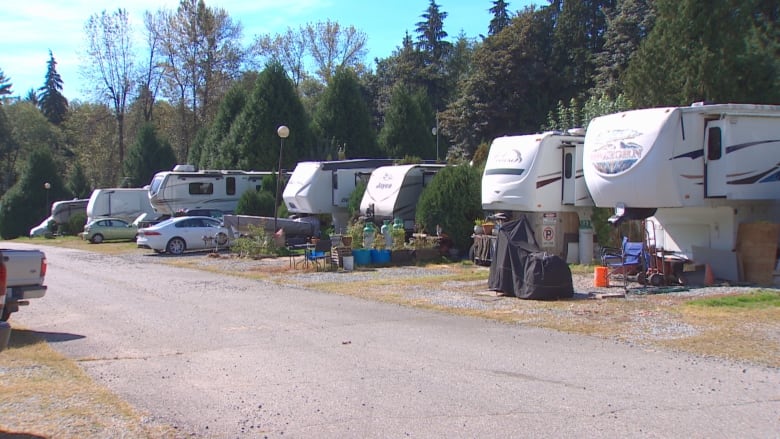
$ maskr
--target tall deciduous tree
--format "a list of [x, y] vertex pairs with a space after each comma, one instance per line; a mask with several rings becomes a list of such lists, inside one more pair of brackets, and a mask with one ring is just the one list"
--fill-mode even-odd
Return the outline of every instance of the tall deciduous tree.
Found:
[[39, 107], [42, 112], [50, 122], [56, 125], [61, 124], [64, 120], [68, 110], [68, 102], [62, 93], [63, 87], [63, 81], [56, 69], [57, 63], [51, 51], [49, 51], [49, 60], [47, 63], [47, 71], [44, 85], [38, 89], [39, 93], [38, 99], [39, 101]]
[[312, 24], [307, 24], [306, 28], [309, 44], [309, 51], [317, 66], [317, 75], [327, 84], [339, 69], [350, 67], [356, 70], [362, 68], [362, 61], [367, 51], [366, 46], [366, 34], [350, 25], [344, 28], [337, 22], [328, 20]]
[[105, 104], [83, 103], [78, 102], [73, 105], [69, 118], [63, 126], [67, 141], [71, 146], [76, 156], [83, 167], [90, 186], [95, 188], [100, 187], [113, 187], [119, 181], [122, 169], [119, 164], [117, 150], [113, 143], [117, 141], [116, 130], [116, 124], [113, 119], [111, 111]]
[[179, 110], [180, 121], [179, 138], [181, 155], [187, 158], [194, 133], [207, 124], [216, 111], [219, 101], [229, 87], [232, 81], [239, 76], [240, 66], [244, 58], [244, 51], [240, 44], [242, 30], [240, 24], [234, 22], [223, 8], [208, 8], [203, 0], [181, 0], [178, 8], [175, 13], [163, 12], [160, 20], [155, 23], [160, 27], [154, 30], [162, 36], [162, 52], [165, 59], [165, 72], [166, 94]]
[[348, 156], [355, 158], [377, 157], [376, 135], [372, 127], [370, 112], [354, 70], [343, 68], [338, 70], [329, 83], [318, 106], [314, 119], [319, 131], [320, 139], [331, 146], [330, 153], [335, 157], [338, 149], [343, 149]]
[[173, 150], [168, 142], [158, 137], [155, 129], [152, 124], [147, 123], [140, 130], [136, 140], [131, 146], [128, 152], [128, 157], [124, 164], [125, 178], [127, 178], [131, 187], [140, 187], [150, 183], [154, 174], [160, 171], [172, 169], [176, 162], [176, 160]]
[[300, 28], [296, 31], [289, 27], [284, 33], [273, 36], [268, 34], [257, 37], [253, 44], [252, 49], [253, 53], [272, 60], [281, 64], [291, 77], [296, 87], [298, 87], [302, 80], [306, 77], [306, 73], [304, 60], [308, 52], [309, 44], [308, 34], [303, 30], [306, 28]]
[[131, 93], [135, 88], [135, 73], [132, 30], [129, 21], [127, 10], [120, 8], [110, 14], [105, 11], [90, 16], [84, 27], [87, 45], [86, 54], [87, 58], [83, 72], [86, 79], [96, 86], [93, 90], [98, 101], [107, 103], [112, 108], [117, 127], [117, 136], [118, 157], [120, 165], [124, 162], [125, 150], [125, 117], [129, 98]]
[[443, 134], [450, 138], [456, 150], [450, 154], [471, 156], [480, 143], [505, 134], [536, 131], [543, 123], [551, 105], [552, 81], [554, 71], [549, 54], [552, 46], [550, 9], [544, 8], [539, 10], [529, 7], [517, 15], [509, 26], [497, 35], [487, 38], [474, 53], [473, 72], [460, 86], [460, 94], [440, 116], [440, 125]]

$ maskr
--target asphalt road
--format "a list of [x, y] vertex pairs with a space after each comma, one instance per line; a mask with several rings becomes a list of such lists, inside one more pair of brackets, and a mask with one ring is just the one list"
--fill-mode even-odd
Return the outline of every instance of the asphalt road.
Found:
[[87, 372], [154, 420], [170, 424], [195, 437], [332, 437], [345, 438], [448, 437], [605, 437], [770, 438], [780, 433], [780, 374], [779, 370], [646, 349], [610, 341], [397, 306], [163, 265], [157, 255], [111, 257], [80, 251], [45, 247], [49, 262], [47, 295], [14, 315], [12, 321], [44, 334], [55, 348], [80, 362]]

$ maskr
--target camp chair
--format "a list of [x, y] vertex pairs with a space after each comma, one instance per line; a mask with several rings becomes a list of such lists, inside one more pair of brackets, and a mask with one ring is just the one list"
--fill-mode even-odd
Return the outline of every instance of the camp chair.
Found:
[[306, 261], [314, 264], [318, 270], [325, 267], [323, 266], [330, 261], [331, 244], [331, 240], [320, 239], [315, 243], [314, 247], [307, 250], [305, 255]]
[[620, 279], [624, 281], [624, 286], [627, 286], [628, 280], [634, 280], [644, 284], [647, 266], [647, 253], [645, 250], [643, 242], [630, 242], [627, 237], [623, 237], [622, 246], [620, 249], [606, 247], [602, 249], [601, 256], [602, 265], [609, 268], [608, 278], [613, 279]]

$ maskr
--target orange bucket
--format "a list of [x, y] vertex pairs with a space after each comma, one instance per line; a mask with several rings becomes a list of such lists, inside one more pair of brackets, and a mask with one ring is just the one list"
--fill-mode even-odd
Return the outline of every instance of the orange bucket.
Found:
[[596, 266], [594, 272], [594, 287], [609, 287], [608, 267]]

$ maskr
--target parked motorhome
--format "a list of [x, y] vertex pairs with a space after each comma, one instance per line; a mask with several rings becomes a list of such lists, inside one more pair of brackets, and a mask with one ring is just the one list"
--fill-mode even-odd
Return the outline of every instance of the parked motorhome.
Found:
[[410, 164], [404, 165], [384, 166], [377, 168], [372, 172], [360, 205], [360, 212], [377, 224], [382, 224], [384, 220], [392, 221], [398, 218], [403, 219], [405, 230], [410, 231], [414, 230], [416, 207], [423, 190], [437, 173], [445, 165], [433, 164]]
[[341, 231], [346, 229], [349, 217], [348, 202], [351, 195], [359, 181], [368, 181], [372, 171], [381, 166], [390, 165], [394, 162], [390, 159], [353, 159], [349, 160], [329, 161], [316, 162], [310, 161], [298, 163], [290, 178], [283, 192], [283, 198], [289, 213], [308, 214], [331, 214], [335, 231]]
[[74, 199], [72, 200], [58, 201], [53, 203], [51, 209], [51, 215], [45, 219], [37, 226], [31, 229], [29, 233], [29, 237], [43, 236], [50, 232], [49, 225], [59, 226], [61, 224], [67, 223], [72, 216], [81, 213], [86, 215], [87, 207], [89, 199]]
[[526, 216], [532, 227], [537, 241], [543, 250], [556, 254], [570, 262], [589, 262], [592, 253], [592, 234], [584, 234], [582, 238], [591, 240], [583, 243], [581, 253], [579, 228], [581, 220], [587, 231], [593, 204], [583, 176], [584, 131], [578, 129], [567, 132], [548, 132], [536, 134], [498, 137], [491, 143], [482, 178], [482, 209], [488, 212], [509, 214], [507, 219], [522, 214]]
[[248, 190], [261, 190], [263, 177], [274, 173], [263, 171], [217, 170], [196, 170], [193, 165], [176, 165], [172, 171], [158, 172], [153, 178], [148, 191], [148, 197], [155, 211], [161, 214], [173, 215], [177, 212], [192, 209], [215, 209], [225, 212], [233, 212], [236, 208], [241, 195]]
[[651, 108], [624, 112], [596, 118], [589, 125], [585, 140], [585, 160], [584, 175], [596, 206], [617, 209], [610, 221], [617, 224], [624, 218], [647, 218], [648, 235], [656, 247], [702, 262], [708, 253], [733, 256], [739, 244], [738, 232], [740, 225], [758, 222], [780, 223], [780, 106], [744, 104], [725, 104], [711, 105], [695, 104], [689, 107]]
[[105, 188], [97, 189], [93, 191], [87, 205], [86, 211], [87, 215], [87, 223], [98, 217], [108, 217], [119, 218], [131, 222], [143, 213], [154, 213], [148, 197], [148, 187], [142, 188]]

